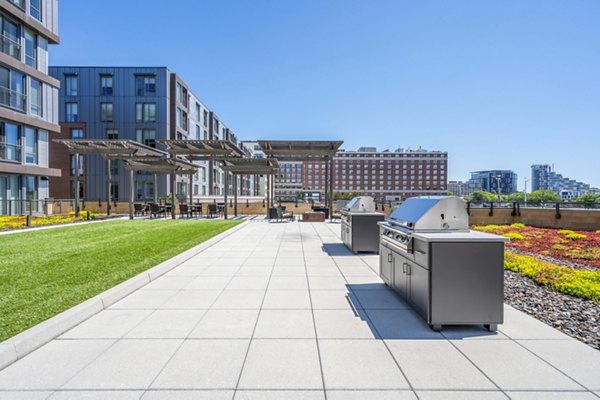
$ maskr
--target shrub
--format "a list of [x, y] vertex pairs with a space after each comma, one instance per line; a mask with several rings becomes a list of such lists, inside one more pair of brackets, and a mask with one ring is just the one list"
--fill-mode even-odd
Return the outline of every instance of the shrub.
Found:
[[559, 230], [558, 229], [557, 234], [563, 235], [567, 235], [575, 233], [574, 231], [570, 230], [562, 229], [564, 230]]
[[524, 239], [523, 235], [520, 234], [516, 232], [508, 232], [508, 233], [501, 235], [513, 240], [520, 240]]
[[514, 223], [510, 225], [510, 227], [515, 228], [522, 228], [526, 226], [525, 224], [521, 223]]
[[584, 239], [588, 237], [587, 236], [583, 234], [574, 233], [570, 233], [565, 236], [567, 239], [574, 240]]
[[596, 233], [599, 234], [600, 234], [600, 230], [597, 230]]

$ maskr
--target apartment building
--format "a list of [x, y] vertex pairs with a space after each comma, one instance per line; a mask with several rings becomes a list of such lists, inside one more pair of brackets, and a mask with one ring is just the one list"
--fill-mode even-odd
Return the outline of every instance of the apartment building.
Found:
[[466, 196], [470, 193], [469, 190], [468, 182], [460, 181], [449, 181], [448, 184], [448, 192], [449, 192], [456, 196], [462, 197]]
[[14, 215], [42, 211], [42, 201], [49, 196], [49, 177], [60, 177], [60, 171], [49, 167], [49, 142], [60, 130], [58, 123], [58, 101], [59, 81], [48, 75], [48, 45], [59, 43], [58, 28], [58, 0], [0, 0], [0, 28], [2, 32], [0, 44], [0, 215]]
[[[205, 104], [194, 94], [182, 78], [165, 67], [92, 67], [59, 66], [50, 68], [50, 74], [62, 83], [59, 102], [59, 119], [63, 128], [63, 135], [68, 138], [107, 139], [125, 139], [134, 140], [149, 146], [164, 149], [157, 141], [162, 140], [211, 140], [228, 139], [237, 143], [237, 138]], [[177, 176], [175, 191], [178, 197], [187, 198], [191, 189], [194, 196], [220, 195], [224, 193], [224, 174], [217, 162], [199, 161], [197, 174], [190, 189], [188, 176]], [[106, 199], [107, 189], [107, 162], [99, 156], [91, 155], [82, 160], [80, 171], [83, 183], [81, 190], [85, 199], [94, 201]], [[159, 175], [154, 188], [154, 176], [139, 170], [135, 180], [135, 200], [152, 200], [156, 190], [158, 197], [166, 197], [171, 191], [168, 175]], [[114, 201], [126, 201], [129, 193], [128, 176], [121, 162], [111, 161], [111, 196]], [[53, 158], [53, 165], [62, 170], [64, 175], [74, 181], [74, 161], [65, 162], [67, 155]], [[51, 195], [58, 198], [73, 198], [73, 183], [56, 186]], [[57, 154], [64, 150], [64, 146], [54, 143], [52, 149]]]
[[531, 173], [532, 191], [539, 190], [550, 190], [560, 195], [563, 200], [568, 201], [579, 196], [590, 193], [595, 194], [600, 192], [599, 188], [595, 188], [588, 184], [565, 177], [561, 174], [556, 172], [552, 166], [548, 164], [536, 164], [531, 166]]
[[[448, 156], [447, 152], [435, 151], [402, 149], [378, 151], [373, 147], [362, 147], [355, 151], [339, 151], [334, 158], [333, 176], [334, 180], [334, 192], [347, 193], [359, 192], [364, 195], [368, 195], [380, 200], [393, 201], [420, 195], [441, 195], [447, 193], [447, 172]], [[324, 191], [325, 164], [320, 162], [303, 162], [302, 184], [304, 193], [320, 193]]]
[[[258, 196], [266, 196], [266, 177], [262, 175], [253, 175], [251, 179], [250, 186], [248, 190], [249, 195]], [[250, 158], [261, 159], [265, 158], [265, 155], [257, 141], [242, 141], [241, 144], [244, 149], [246, 156]]]
[[480, 190], [486, 191], [494, 193], [507, 194], [513, 193], [517, 191], [517, 174], [510, 170], [488, 170], [484, 171], [471, 172], [471, 178], [468, 183], [469, 192]]

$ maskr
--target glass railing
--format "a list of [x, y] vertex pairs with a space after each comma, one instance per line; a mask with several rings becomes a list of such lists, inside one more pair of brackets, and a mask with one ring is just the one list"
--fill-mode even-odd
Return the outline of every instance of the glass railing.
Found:
[[18, 40], [2, 34], [0, 37], [0, 50], [4, 53], [9, 55], [18, 60], [20, 60], [20, 56], [21, 46]]
[[21, 162], [21, 146], [17, 145], [9, 144], [2, 142], [0, 142], [0, 160], [5, 161], [10, 161]]
[[9, 2], [24, 10], [25, 8], [25, 0], [9, 0]]
[[11, 90], [5, 87], [0, 86], [0, 105], [6, 106], [11, 108], [20, 110], [21, 111], [25, 111], [26, 99], [26, 95], [22, 93]]

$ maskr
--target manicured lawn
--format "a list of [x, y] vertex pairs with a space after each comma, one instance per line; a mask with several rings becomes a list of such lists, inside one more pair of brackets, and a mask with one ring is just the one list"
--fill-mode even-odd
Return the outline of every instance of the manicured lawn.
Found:
[[0, 236], [0, 342], [85, 300], [240, 223], [239, 221], [150, 220], [120, 221], [106, 222]]

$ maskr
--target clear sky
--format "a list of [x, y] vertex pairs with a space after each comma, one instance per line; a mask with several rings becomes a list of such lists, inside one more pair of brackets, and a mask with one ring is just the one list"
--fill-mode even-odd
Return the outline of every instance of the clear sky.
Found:
[[467, 179], [471, 171], [489, 169], [511, 169], [519, 174], [519, 189], [523, 189], [525, 176], [529, 177], [531, 163], [550, 163], [562, 174], [600, 187], [600, 0], [561, 0], [385, 1], [371, 0], [176, 0], [59, 0], [61, 45], [51, 47], [50, 65], [133, 65], [166, 66], [183, 77], [193, 91], [243, 140], [262, 139], [342, 139], [347, 150], [370, 145], [379, 149], [404, 147], [449, 151], [449, 179]]

